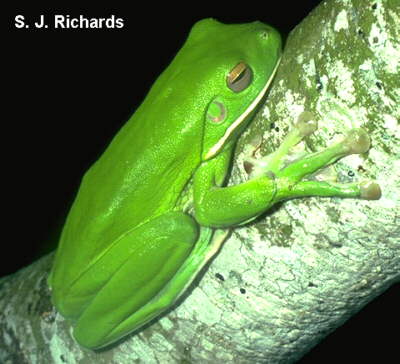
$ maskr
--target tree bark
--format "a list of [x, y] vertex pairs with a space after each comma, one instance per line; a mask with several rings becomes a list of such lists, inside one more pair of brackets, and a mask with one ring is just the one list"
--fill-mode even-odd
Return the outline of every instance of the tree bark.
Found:
[[301, 111], [312, 111], [319, 121], [319, 129], [297, 148], [297, 152], [320, 150], [346, 134], [352, 127], [364, 127], [372, 138], [372, 148], [364, 155], [352, 155], [335, 164], [334, 171], [340, 181], [347, 182], [363, 179], [375, 179], [384, 193], [379, 201], [332, 198], [305, 198], [288, 201], [279, 205], [253, 223], [234, 230], [218, 255], [174, 308], [150, 325], [106, 350], [95, 352], [80, 348], [71, 335], [71, 325], [52, 308], [46, 280], [53, 260], [53, 253], [13, 275], [1, 279], [0, 320], [0, 361], [15, 363], [79, 362], [84, 363], [182, 363], [292, 363], [299, 359], [326, 336], [393, 284], [400, 281], [400, 142], [400, 80], [398, 76], [400, 69], [400, 6], [398, 0], [378, 0], [373, 2], [328, 0], [320, 4], [293, 32], [288, 39], [281, 65], [266, 103], [239, 142], [230, 184], [239, 183], [247, 178], [244, 163], [245, 156], [254, 151], [254, 144], [261, 145], [256, 152], [256, 158], [274, 151]]

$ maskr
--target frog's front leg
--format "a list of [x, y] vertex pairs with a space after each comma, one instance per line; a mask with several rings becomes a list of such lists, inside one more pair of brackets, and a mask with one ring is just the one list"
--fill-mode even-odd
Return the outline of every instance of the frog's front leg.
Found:
[[342, 141], [327, 148], [319, 152], [309, 154], [285, 166], [285, 158], [292, 147], [305, 137], [314, 132], [317, 128], [317, 124], [313, 116], [310, 112], [303, 112], [294, 126], [277, 151], [272, 154], [268, 164], [265, 168], [264, 173], [272, 173], [278, 184], [277, 188], [276, 201], [305, 196], [325, 196], [348, 197], [357, 197], [370, 200], [379, 199], [381, 195], [380, 187], [377, 183], [370, 181], [364, 181], [352, 183], [338, 183], [318, 181], [304, 181], [303, 179], [308, 176], [346, 156], [353, 154], [361, 154], [367, 152], [370, 147], [370, 140], [369, 136], [365, 130], [360, 128], [350, 130], [346, 137]]
[[221, 182], [224, 168], [230, 155], [226, 152], [204, 164], [196, 173], [195, 184], [195, 204], [196, 218], [201, 224], [217, 227], [224, 227], [247, 222], [253, 219], [278, 202], [287, 199], [308, 196], [321, 196], [356, 197], [366, 199], [379, 199], [381, 194], [380, 188], [377, 183], [370, 181], [343, 184], [321, 181], [303, 180], [309, 175], [347, 155], [364, 153], [370, 148], [370, 140], [368, 134], [362, 129], [352, 129], [342, 141], [319, 152], [307, 155], [287, 165], [287, 157], [292, 147], [299, 143], [303, 138], [316, 130], [317, 124], [311, 113], [305, 112], [300, 117], [298, 121], [283, 141], [278, 149], [268, 157], [261, 168], [262, 173], [257, 173], [255, 177], [244, 183], [223, 188]]

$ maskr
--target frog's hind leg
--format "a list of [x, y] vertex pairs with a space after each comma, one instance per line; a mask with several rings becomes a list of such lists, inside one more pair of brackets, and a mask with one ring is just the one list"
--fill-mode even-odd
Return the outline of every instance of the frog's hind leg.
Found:
[[208, 228], [201, 228], [200, 235], [191, 253], [182, 264], [175, 274], [153, 298], [136, 311], [132, 311], [130, 315], [118, 323], [108, 335], [107, 339], [114, 341], [113, 338], [120, 338], [122, 333], [128, 333], [139, 328], [153, 319], [157, 317], [174, 304], [177, 300], [185, 291], [200, 271], [212, 257], [216, 254], [229, 233], [227, 230], [219, 230], [215, 231]]
[[[193, 250], [199, 236], [199, 227], [192, 217], [179, 211], [172, 211], [156, 217], [120, 236], [103, 255], [97, 258], [86, 271], [87, 278], [79, 280], [74, 287], [74, 296], [78, 298], [83, 295], [87, 295], [87, 301], [79, 317], [74, 330], [74, 336], [81, 345], [90, 348], [98, 348], [108, 344], [120, 338], [158, 315], [158, 311], [151, 311], [145, 314], [140, 314], [142, 308], [146, 306], [171, 280]], [[78, 286], [80, 281], [85, 281], [86, 285], [82, 287]], [[131, 316], [136, 316], [131, 320]]]
[[[89, 274], [92, 281], [99, 280], [101, 276], [108, 277], [101, 288], [97, 290], [78, 319], [74, 331], [75, 338], [83, 346], [91, 348], [100, 348], [118, 340], [129, 333], [139, 328], [159, 315], [172, 305], [189, 284], [204, 265], [219, 248], [210, 243], [214, 232], [207, 228], [200, 228], [191, 216], [175, 210], [157, 217], [127, 233], [107, 252], [107, 256], [98, 260], [95, 265], [91, 267]], [[89, 287], [85, 287], [86, 291], [94, 290]]]

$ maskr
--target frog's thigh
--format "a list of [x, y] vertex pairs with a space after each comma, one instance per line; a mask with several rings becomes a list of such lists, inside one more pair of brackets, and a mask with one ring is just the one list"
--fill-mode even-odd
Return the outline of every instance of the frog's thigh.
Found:
[[[103, 339], [106, 343], [120, 337], [135, 328], [135, 323], [131, 323], [130, 328], [113, 330], [153, 298], [166, 284], [181, 266], [191, 251], [198, 237], [198, 227], [195, 221], [189, 216], [179, 212], [172, 212], [158, 217], [141, 226], [125, 236], [118, 242], [118, 247], [126, 247], [133, 246], [134, 248], [125, 261], [113, 274], [105, 285], [95, 296], [78, 320], [73, 334], [80, 344], [88, 347], [99, 346]], [[121, 255], [121, 250], [116, 247]]]

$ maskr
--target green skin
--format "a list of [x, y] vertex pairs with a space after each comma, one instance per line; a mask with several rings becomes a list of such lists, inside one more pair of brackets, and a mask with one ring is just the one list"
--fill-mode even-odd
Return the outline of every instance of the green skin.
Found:
[[247, 124], [252, 113], [264, 94], [276, 71], [281, 55], [280, 35], [270, 26], [258, 22], [236, 25], [226, 25], [209, 18], [195, 24], [186, 42], [169, 66], [156, 81], [143, 103], [116, 136], [102, 156], [86, 173], [66, 222], [49, 280], [54, 304], [60, 313], [75, 322], [74, 337], [84, 347], [96, 349], [113, 343], [158, 316], [175, 302], [199, 271], [219, 249], [230, 227], [250, 221], [281, 200], [302, 196], [330, 196], [378, 198], [379, 188], [375, 183], [336, 184], [302, 180], [308, 175], [348, 154], [365, 152], [369, 147], [369, 138], [363, 130], [353, 130], [343, 142], [285, 166], [285, 159], [291, 147], [316, 129], [316, 124], [307, 112], [302, 115], [279, 149], [269, 157], [269, 162], [260, 175], [242, 184], [224, 187], [236, 140]]

